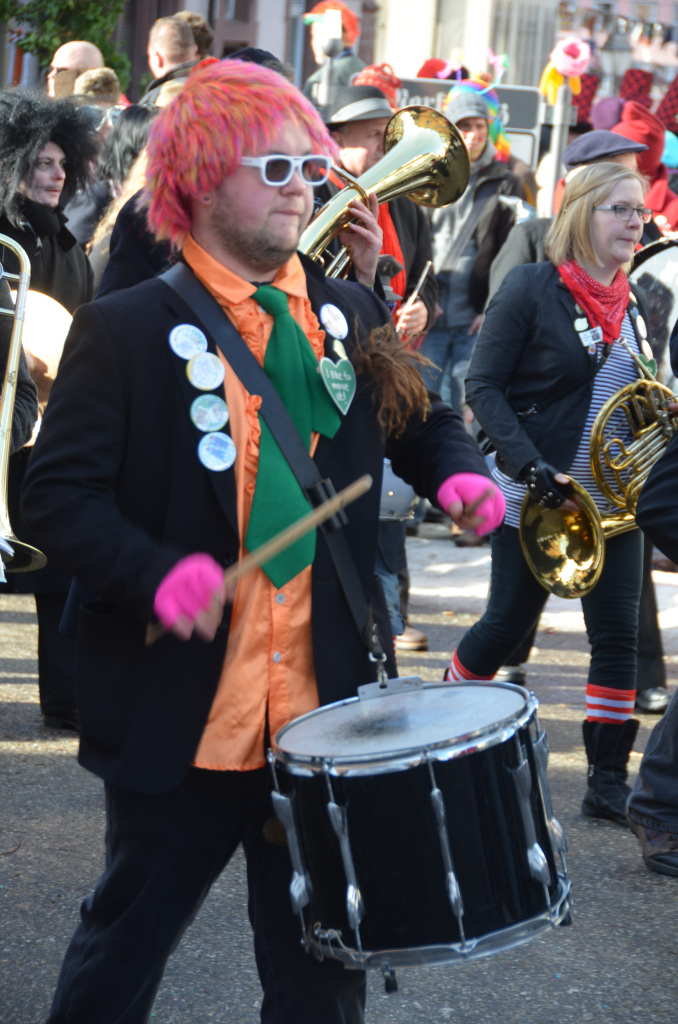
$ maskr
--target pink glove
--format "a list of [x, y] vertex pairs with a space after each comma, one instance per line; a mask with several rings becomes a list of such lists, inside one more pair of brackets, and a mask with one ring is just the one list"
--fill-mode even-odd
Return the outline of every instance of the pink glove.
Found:
[[214, 595], [222, 590], [224, 570], [210, 555], [199, 553], [185, 557], [174, 566], [159, 584], [154, 600], [154, 610], [158, 619], [166, 629], [170, 630], [180, 616], [184, 616], [192, 623], [198, 613], [209, 608]]
[[450, 513], [450, 507], [457, 503], [460, 507], [459, 511], [475, 502], [485, 493], [491, 491], [490, 495], [480, 503], [474, 514], [483, 517], [483, 521], [472, 530], [477, 536], [481, 536], [495, 529], [502, 523], [506, 509], [504, 498], [498, 487], [488, 478], [479, 474], [469, 473], [457, 473], [447, 478], [440, 487], [437, 496], [441, 508]]

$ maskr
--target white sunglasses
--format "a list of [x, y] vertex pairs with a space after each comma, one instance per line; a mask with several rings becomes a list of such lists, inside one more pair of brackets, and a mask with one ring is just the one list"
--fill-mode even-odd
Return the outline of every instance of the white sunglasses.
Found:
[[267, 185], [275, 187], [286, 186], [290, 181], [297, 170], [304, 182], [315, 187], [323, 184], [327, 181], [332, 164], [330, 156], [312, 154], [299, 157], [275, 154], [259, 157], [243, 157], [240, 162], [243, 166], [259, 168], [262, 180]]

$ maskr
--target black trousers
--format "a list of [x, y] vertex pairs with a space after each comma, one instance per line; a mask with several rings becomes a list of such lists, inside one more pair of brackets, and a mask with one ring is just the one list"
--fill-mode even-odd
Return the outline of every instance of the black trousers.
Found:
[[[635, 689], [637, 678], [637, 648], [638, 614], [642, 573], [643, 536], [638, 529], [612, 537], [607, 541], [605, 559], [599, 582], [592, 591], [581, 599], [587, 633], [591, 647], [591, 659], [588, 679], [591, 684], [616, 689]], [[463, 637], [457, 650], [458, 659], [469, 672], [480, 677], [491, 677], [513, 652], [533, 633], [549, 595], [533, 577], [523, 556], [517, 528], [503, 525], [491, 536], [492, 552], [491, 582], [486, 609], [482, 617]]]
[[264, 838], [264, 823], [273, 816], [270, 798], [270, 778], [267, 771], [226, 772], [191, 769], [183, 784], [168, 793], [150, 796], [107, 785], [106, 869], [95, 890], [81, 905], [81, 922], [66, 953], [48, 1024], [146, 1024], [168, 959], [196, 915], [209, 890], [242, 840], [247, 860], [250, 919], [254, 929], [257, 966], [264, 991], [261, 1019], [266, 1024], [361, 1024], [364, 1019], [365, 973], [346, 969], [334, 960], [319, 961], [302, 950], [300, 922], [292, 913], [288, 890], [291, 873], [287, 847]]

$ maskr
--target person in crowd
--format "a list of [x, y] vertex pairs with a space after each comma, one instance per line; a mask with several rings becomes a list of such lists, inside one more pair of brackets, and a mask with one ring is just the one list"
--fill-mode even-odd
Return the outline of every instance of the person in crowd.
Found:
[[[86, 184], [90, 165], [98, 149], [88, 112], [71, 100], [50, 100], [24, 90], [0, 91], [0, 151], [3, 155], [3, 174], [0, 180], [0, 232], [21, 245], [28, 255], [31, 269], [31, 288], [52, 298], [72, 314], [78, 306], [92, 298], [92, 276], [86, 256], [67, 227], [62, 208], [65, 197]], [[40, 702], [45, 726], [77, 730], [77, 709], [74, 641], [60, 635], [59, 624], [69, 584], [67, 576], [54, 563], [39, 571], [12, 574], [11, 585], [15, 592], [35, 593], [38, 619], [38, 662]], [[17, 535], [31, 544], [30, 532], [21, 521], [18, 511], [22, 482], [32, 448], [24, 448], [10, 460], [9, 495], [10, 517]], [[0, 246], [0, 261], [7, 272], [18, 272], [18, 263], [9, 250]]]
[[669, 234], [675, 231], [678, 226], [678, 196], [670, 189], [668, 179], [668, 171], [662, 160], [665, 142], [665, 130], [662, 121], [648, 110], [647, 107], [635, 101], [627, 101], [622, 110], [620, 123], [611, 130], [624, 137], [647, 145], [647, 150], [638, 156], [638, 167], [640, 172], [648, 177], [650, 185], [646, 198], [647, 207], [652, 211], [652, 218], [663, 234]]
[[459, 412], [463, 407], [462, 379], [479, 330], [488, 293], [490, 267], [506, 238], [514, 220], [514, 208], [501, 202], [503, 196], [524, 198], [524, 190], [519, 181], [496, 156], [495, 148], [489, 138], [490, 113], [482, 94], [462, 83], [450, 90], [443, 111], [460, 131], [468, 148], [471, 165], [471, 176], [468, 188], [460, 201], [449, 207], [433, 211], [431, 216], [434, 262], [443, 312], [425, 338], [421, 351], [437, 368], [431, 379], [431, 386]]
[[[49, 1020], [104, 1024], [147, 1021], [167, 960], [241, 840], [246, 852], [256, 957], [264, 990], [261, 1019], [279, 1024], [359, 1024], [364, 1020], [365, 974], [304, 954], [289, 897], [290, 864], [286, 847], [270, 840], [270, 779], [265, 756], [269, 740], [290, 718], [353, 693], [376, 672], [341, 586], [347, 558], [356, 564], [358, 605], [369, 604], [389, 670], [394, 671], [385, 605], [373, 573], [379, 494], [374, 488], [350, 508], [343, 533], [347, 554], [338, 570], [330, 554], [332, 532], [319, 531], [226, 588], [223, 571], [310, 507], [234, 367], [199, 328], [197, 315], [169, 279], [158, 278], [87, 305], [76, 314], [28, 478], [23, 508], [49, 555], [67, 567], [98, 598], [79, 612], [81, 763], [106, 780], [107, 864], [66, 954]], [[377, 266], [371, 241], [353, 247], [361, 283], [327, 280], [320, 269], [296, 253], [297, 241], [311, 214], [313, 184], [323, 181], [331, 163], [332, 142], [314, 107], [285, 78], [250, 63], [223, 61], [199, 69], [153, 125], [148, 146], [147, 221], [158, 237], [181, 249], [188, 280], [200, 282], [222, 308], [224, 329], [238, 346], [246, 345], [282, 400], [319, 472], [339, 490], [367, 471], [379, 480], [384, 450], [406, 479], [461, 521], [494, 527], [504, 508], [476, 447], [453, 412], [426, 393], [413, 358], [393, 337], [387, 310], [367, 285]], [[354, 397], [341, 413], [313, 367], [346, 356], [358, 365]], [[190, 407], [205, 400], [228, 415], [221, 432], [204, 432]], [[371, 376], [380, 352], [395, 360], [403, 385]], [[195, 375], [194, 343], [206, 373]]]
[[[121, 206], [110, 236], [109, 247], [109, 257], [105, 264], [96, 296], [102, 296], [154, 276], [170, 266], [176, 258], [168, 244], [155, 238], [148, 229], [144, 211], [139, 209], [138, 196], [133, 193]], [[246, 61], [268, 67], [287, 78], [286, 67], [270, 52], [251, 47], [246, 47], [225, 59]], [[155, 99], [155, 107], [163, 107], [183, 86], [185, 79], [165, 82], [160, 88]], [[130, 174], [129, 185], [135, 184], [136, 178]]]
[[[121, 89], [117, 74], [111, 68], [100, 68], [84, 72], [76, 79], [73, 95], [81, 98], [92, 115], [92, 124], [96, 129], [100, 147], [104, 144], [115, 118], [125, 107], [121, 102]], [[83, 248], [87, 247], [102, 216], [111, 198], [107, 184], [98, 178], [96, 166], [92, 166], [89, 180], [84, 188], [77, 191], [64, 208], [69, 224], [69, 229]]]
[[[432, 259], [431, 234], [422, 208], [404, 196], [379, 206], [378, 220], [384, 234], [382, 253], [392, 255], [403, 268], [390, 282], [398, 298], [395, 309], [397, 325], [405, 342], [414, 340], [430, 327], [434, 320], [437, 296], [437, 288], [434, 275], [430, 275], [421, 290], [420, 297], [405, 314], [398, 316], [399, 308], [411, 295], [428, 260]], [[394, 112], [382, 89], [368, 85], [350, 85], [340, 91], [325, 116], [326, 123], [339, 149], [341, 166], [355, 177], [359, 178], [374, 167], [384, 156], [384, 131]], [[343, 186], [341, 181], [334, 183], [331, 177], [327, 187], [319, 193], [321, 203]]]
[[105, 67], [105, 61], [98, 47], [88, 41], [78, 40], [72, 40], [59, 47], [53, 55], [46, 79], [47, 93], [51, 98], [63, 98], [72, 95], [76, 80], [82, 73], [90, 69], [97, 69]]
[[166, 82], [176, 80], [185, 80], [199, 61], [198, 50], [191, 26], [185, 19], [173, 16], [158, 18], [151, 28], [148, 41], [148, 65], [155, 78], [140, 101], [141, 105], [154, 106], [156, 98], [161, 88]]
[[[628, 823], [640, 842], [643, 860], [648, 868], [661, 874], [678, 878], [678, 692], [675, 691], [663, 717], [653, 730], [647, 743], [636, 781], [627, 804]], [[636, 511], [636, 521], [645, 534], [646, 540], [657, 546], [673, 563], [678, 563], [678, 520], [677, 465], [678, 449], [675, 434], [664, 453], [652, 469], [640, 496]], [[675, 373], [678, 368], [678, 354], [675, 334], [672, 340], [672, 364]]]
[[[399, 310], [415, 289], [425, 265], [433, 256], [428, 222], [421, 207], [402, 196], [379, 206], [378, 221], [383, 232], [382, 257], [391, 256], [400, 270], [389, 280], [395, 303], [395, 321], [405, 344], [419, 338], [435, 320], [437, 293], [435, 275], [429, 274], [417, 300], [401, 317]], [[326, 115], [326, 122], [339, 149], [341, 166], [358, 179], [373, 167], [384, 157], [384, 132], [393, 113], [390, 102], [380, 89], [371, 85], [351, 85], [340, 90]], [[412, 650], [425, 650], [429, 647], [426, 635], [407, 621], [408, 585], [405, 534], [405, 521], [380, 523], [377, 571], [385, 590], [397, 648]], [[323, 202], [342, 185], [340, 181], [320, 196]], [[398, 589], [399, 575], [403, 582]]]
[[119, 78], [113, 69], [105, 67], [86, 71], [79, 75], [74, 84], [73, 95], [85, 97], [89, 103], [102, 109], [102, 115], [113, 106], [120, 105], [121, 89]]
[[[558, 184], [553, 204], [556, 211], [560, 208], [566, 185], [580, 169], [594, 163], [614, 162], [633, 170], [638, 170], [637, 155], [648, 150], [644, 143], [631, 140], [608, 130], [594, 130], [578, 137], [565, 148], [562, 158], [567, 174]], [[552, 218], [537, 217], [527, 219], [513, 226], [505, 242], [492, 264], [490, 271], [489, 299], [495, 294], [508, 272], [515, 266], [546, 260], [546, 239], [552, 224]], [[645, 244], [658, 238], [661, 234], [650, 221], [644, 228], [641, 241]]]
[[398, 91], [402, 86], [402, 82], [395, 74], [389, 63], [383, 63], [379, 65], [370, 65], [365, 67], [354, 76], [351, 82], [352, 86], [372, 86], [378, 88], [386, 97], [394, 113], [399, 107]]
[[197, 56], [200, 61], [210, 56], [215, 34], [213, 29], [203, 16], [197, 12], [185, 10], [174, 13], [173, 17], [184, 21], [190, 26], [197, 49]]
[[[97, 174], [100, 183], [106, 187], [108, 195], [105, 214], [99, 222], [87, 250], [94, 277], [94, 288], [96, 292], [109, 258], [110, 237], [117, 217], [125, 203], [142, 188], [145, 172], [145, 162], [136, 163], [147, 142], [150, 129], [158, 109], [132, 105], [121, 112], [108, 135], [99, 160]], [[135, 173], [131, 174], [134, 166]]]
[[[667, 689], [661, 637], [657, 617], [656, 601], [652, 576], [652, 545], [646, 544], [644, 551], [638, 642], [638, 680], [635, 707], [643, 712], [661, 714], [666, 710], [670, 697]], [[565, 186], [583, 167], [600, 162], [611, 162], [637, 171], [637, 156], [646, 152], [648, 146], [602, 128], [580, 136], [567, 146], [562, 156], [568, 174], [559, 188], [556, 209], [560, 207]], [[490, 299], [496, 292], [512, 267], [546, 261], [546, 240], [552, 224], [552, 218], [533, 218], [515, 225], [492, 265], [490, 275]], [[534, 637], [533, 633], [509, 658], [497, 675], [508, 680], [521, 683], [525, 681], [524, 663], [528, 660]], [[661, 237], [661, 233], [651, 219], [644, 227], [641, 244], [647, 244]]]
[[[547, 240], [548, 262], [514, 267], [490, 302], [466, 380], [466, 399], [496, 451], [495, 477], [507, 501], [506, 521], [492, 536], [492, 574], [487, 607], [481, 619], [463, 637], [450, 664], [449, 677], [454, 680], [490, 679], [534, 628], [549, 595], [532, 573], [522, 552], [519, 533], [520, 510], [525, 493], [544, 508], [578, 508], [568, 487], [568, 475], [584, 487], [600, 511], [607, 506], [593, 476], [589, 451], [591, 428], [605, 401], [639, 375], [636, 361], [650, 320], [638, 288], [631, 292], [624, 268], [629, 265], [649, 213], [644, 206], [644, 180], [637, 172], [610, 162], [584, 167], [567, 185], [563, 201]], [[642, 534], [633, 530], [608, 537], [600, 581], [581, 601], [592, 653], [586, 690], [587, 717], [582, 727], [589, 766], [589, 783], [582, 807], [584, 814], [625, 824], [627, 763], [639, 725], [632, 717], [636, 694], [638, 613], [642, 571]], [[630, 429], [620, 422], [621, 441]]]
[[366, 66], [364, 61], [358, 57], [354, 51], [354, 45], [358, 37], [360, 29], [359, 19], [355, 12], [340, 0], [324, 0], [314, 5], [304, 17], [304, 23], [310, 25], [312, 51], [315, 61], [320, 67], [308, 77], [303, 87], [303, 93], [317, 105], [321, 105], [319, 94], [323, 71], [322, 66], [328, 59], [323, 47], [325, 40], [323, 25], [324, 14], [328, 9], [341, 11], [342, 51], [332, 59], [332, 85], [337, 89], [348, 85], [355, 74]]

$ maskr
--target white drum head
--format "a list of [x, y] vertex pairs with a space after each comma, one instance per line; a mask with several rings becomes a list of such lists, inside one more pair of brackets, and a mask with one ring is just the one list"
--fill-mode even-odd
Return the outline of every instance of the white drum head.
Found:
[[524, 689], [507, 684], [476, 683], [429, 686], [367, 699], [354, 698], [321, 708], [297, 719], [281, 730], [276, 737], [276, 750], [286, 763], [309, 763], [330, 759], [336, 764], [368, 763], [412, 754], [417, 756], [425, 750], [450, 748], [487, 735], [500, 733], [509, 735], [517, 729], [516, 721], [526, 708], [529, 695]]

